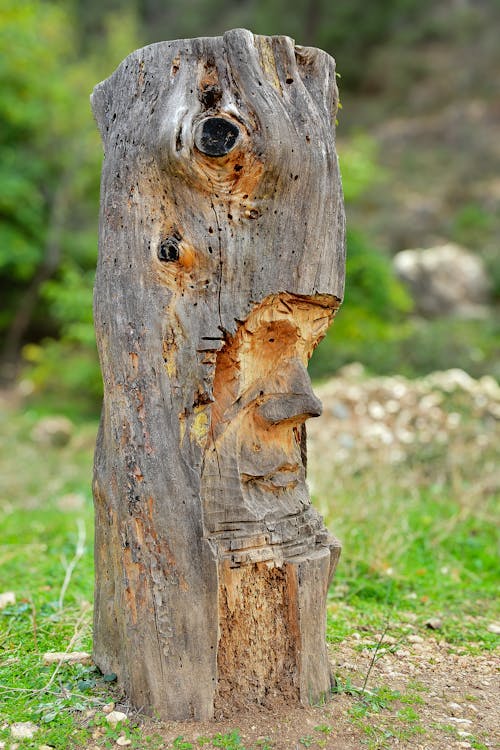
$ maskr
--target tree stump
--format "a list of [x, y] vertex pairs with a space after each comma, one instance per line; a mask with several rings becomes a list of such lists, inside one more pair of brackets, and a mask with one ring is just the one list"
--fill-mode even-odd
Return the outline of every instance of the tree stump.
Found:
[[319, 701], [332, 687], [325, 643], [326, 592], [341, 548], [311, 504], [305, 480], [305, 420], [322, 412], [306, 371], [307, 361], [329, 325], [342, 299], [344, 274], [344, 211], [333, 135], [338, 99], [334, 60], [320, 50], [296, 46], [288, 37], [265, 37], [234, 29], [222, 37], [162, 42], [134, 52], [93, 92], [92, 105], [104, 144], [98, 265], [95, 289], [95, 324], [104, 385], [104, 403], [95, 456], [94, 495], [96, 514], [94, 660], [103, 672], [115, 672], [134, 706], [167, 719], [207, 719], [255, 703]]

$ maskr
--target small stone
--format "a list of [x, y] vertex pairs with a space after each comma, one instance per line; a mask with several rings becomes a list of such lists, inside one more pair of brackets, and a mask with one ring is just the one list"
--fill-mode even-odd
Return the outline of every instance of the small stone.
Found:
[[472, 737], [473, 735], [469, 732], [461, 730], [458, 730], [457, 733], [460, 737]]
[[116, 744], [120, 746], [127, 746], [132, 744], [132, 741], [124, 736], [120, 736], [116, 741]]
[[41, 419], [35, 426], [32, 432], [32, 437], [34, 441], [41, 444], [50, 445], [61, 447], [67, 445], [72, 436], [74, 428], [72, 422], [64, 416], [54, 416]]
[[451, 716], [452, 717], [447, 717], [447, 721], [448, 721], [455, 724], [459, 724], [465, 726], [470, 726], [472, 725], [472, 721], [468, 719]]
[[0, 742], [0, 750], [4, 750], [5, 746], [5, 742], [1, 741]]
[[127, 720], [127, 716], [125, 713], [118, 711], [111, 711], [106, 717], [107, 722], [112, 726], [115, 727], [119, 722]]
[[456, 746], [462, 748], [472, 748], [472, 745], [468, 742], [464, 741], [456, 743]]
[[70, 493], [60, 497], [57, 502], [58, 508], [63, 511], [67, 511], [71, 512], [81, 510], [85, 505], [85, 496], [81, 493]]
[[11, 734], [14, 739], [29, 739], [33, 738], [34, 734], [38, 731], [39, 727], [32, 722], [19, 722], [11, 725]]
[[1, 610], [10, 605], [14, 605], [16, 601], [15, 592], [5, 592], [0, 594], [0, 610]]
[[103, 713], [108, 714], [109, 714], [114, 710], [115, 706], [114, 702], [110, 702], [103, 707]]
[[448, 708], [450, 711], [452, 716], [456, 716], [461, 714], [463, 711], [463, 707], [459, 704], [454, 702], [450, 702], [449, 704], [448, 702]]
[[431, 618], [425, 622], [425, 626], [430, 629], [434, 630], [438, 630], [442, 629], [443, 623], [441, 619], [437, 618]]
[[55, 747], [44, 744], [38, 747], [38, 750], [54, 750], [54, 748]]
[[43, 657], [43, 664], [48, 665], [62, 663], [75, 664], [90, 665], [92, 662], [92, 657], [90, 653], [86, 652], [46, 652]]
[[421, 636], [417, 635], [413, 635], [411, 634], [407, 636], [407, 639], [410, 644], [411, 643], [416, 644], [425, 642], [424, 641], [424, 640]]
[[491, 623], [487, 626], [487, 630], [492, 633], [498, 635], [500, 635], [500, 623], [494, 622], [492, 623]]

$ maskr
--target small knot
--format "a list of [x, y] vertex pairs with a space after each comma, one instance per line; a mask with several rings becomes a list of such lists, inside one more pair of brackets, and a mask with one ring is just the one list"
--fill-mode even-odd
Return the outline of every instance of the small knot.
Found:
[[219, 86], [214, 85], [210, 85], [206, 84], [201, 90], [198, 95], [201, 102], [204, 106], [208, 109], [215, 107], [222, 98], [222, 92]]

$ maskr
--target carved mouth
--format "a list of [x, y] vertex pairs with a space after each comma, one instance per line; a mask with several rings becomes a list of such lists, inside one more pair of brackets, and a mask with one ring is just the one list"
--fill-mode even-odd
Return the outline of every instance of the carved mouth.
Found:
[[242, 482], [247, 485], [256, 485], [269, 491], [284, 490], [292, 489], [296, 487], [300, 479], [300, 467], [298, 463], [292, 464], [286, 463], [265, 474], [259, 475], [251, 474], [243, 472], [240, 475]]

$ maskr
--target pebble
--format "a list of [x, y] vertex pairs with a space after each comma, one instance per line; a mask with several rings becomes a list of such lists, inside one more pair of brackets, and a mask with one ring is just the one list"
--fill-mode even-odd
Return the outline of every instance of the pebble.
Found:
[[500, 635], [500, 623], [493, 622], [488, 625], [487, 628], [488, 631], [494, 634]]
[[424, 642], [424, 640], [421, 636], [417, 635], [413, 635], [411, 634], [407, 636], [407, 640], [409, 643], [416, 644], [420, 644]]
[[69, 493], [59, 498], [57, 502], [58, 508], [63, 511], [67, 511], [71, 512], [81, 510], [85, 505], [85, 496], [81, 493]]
[[457, 714], [461, 714], [463, 711], [463, 707], [459, 704], [455, 702], [451, 702], [447, 704], [452, 716], [457, 716]]
[[43, 418], [36, 424], [32, 431], [32, 439], [39, 444], [50, 445], [61, 447], [67, 445], [71, 438], [74, 430], [73, 424], [70, 420], [63, 416], [52, 416]]
[[114, 710], [115, 706], [114, 702], [107, 703], [109, 704], [104, 705], [103, 709], [102, 709], [105, 714], [109, 714]]
[[34, 734], [38, 731], [39, 727], [32, 722], [21, 722], [12, 724], [10, 728], [12, 737], [16, 739], [29, 739], [33, 738]]
[[127, 720], [127, 715], [119, 711], [112, 711], [106, 716], [106, 720], [111, 726], [115, 727], [119, 722]]
[[38, 747], [38, 750], [54, 750], [54, 748], [55, 747], [44, 744]]
[[127, 746], [132, 744], [132, 741], [124, 736], [121, 736], [117, 738], [116, 743], [117, 745], [122, 746]]
[[470, 726], [472, 725], [472, 721], [468, 719], [451, 716], [452, 717], [447, 717], [446, 720], [452, 723], [458, 724], [466, 726]]
[[437, 618], [431, 618], [424, 623], [427, 628], [434, 630], [438, 630], [442, 629], [443, 623], [441, 619]]
[[0, 610], [1, 610], [10, 605], [14, 605], [16, 601], [15, 592], [5, 592], [0, 594]]

